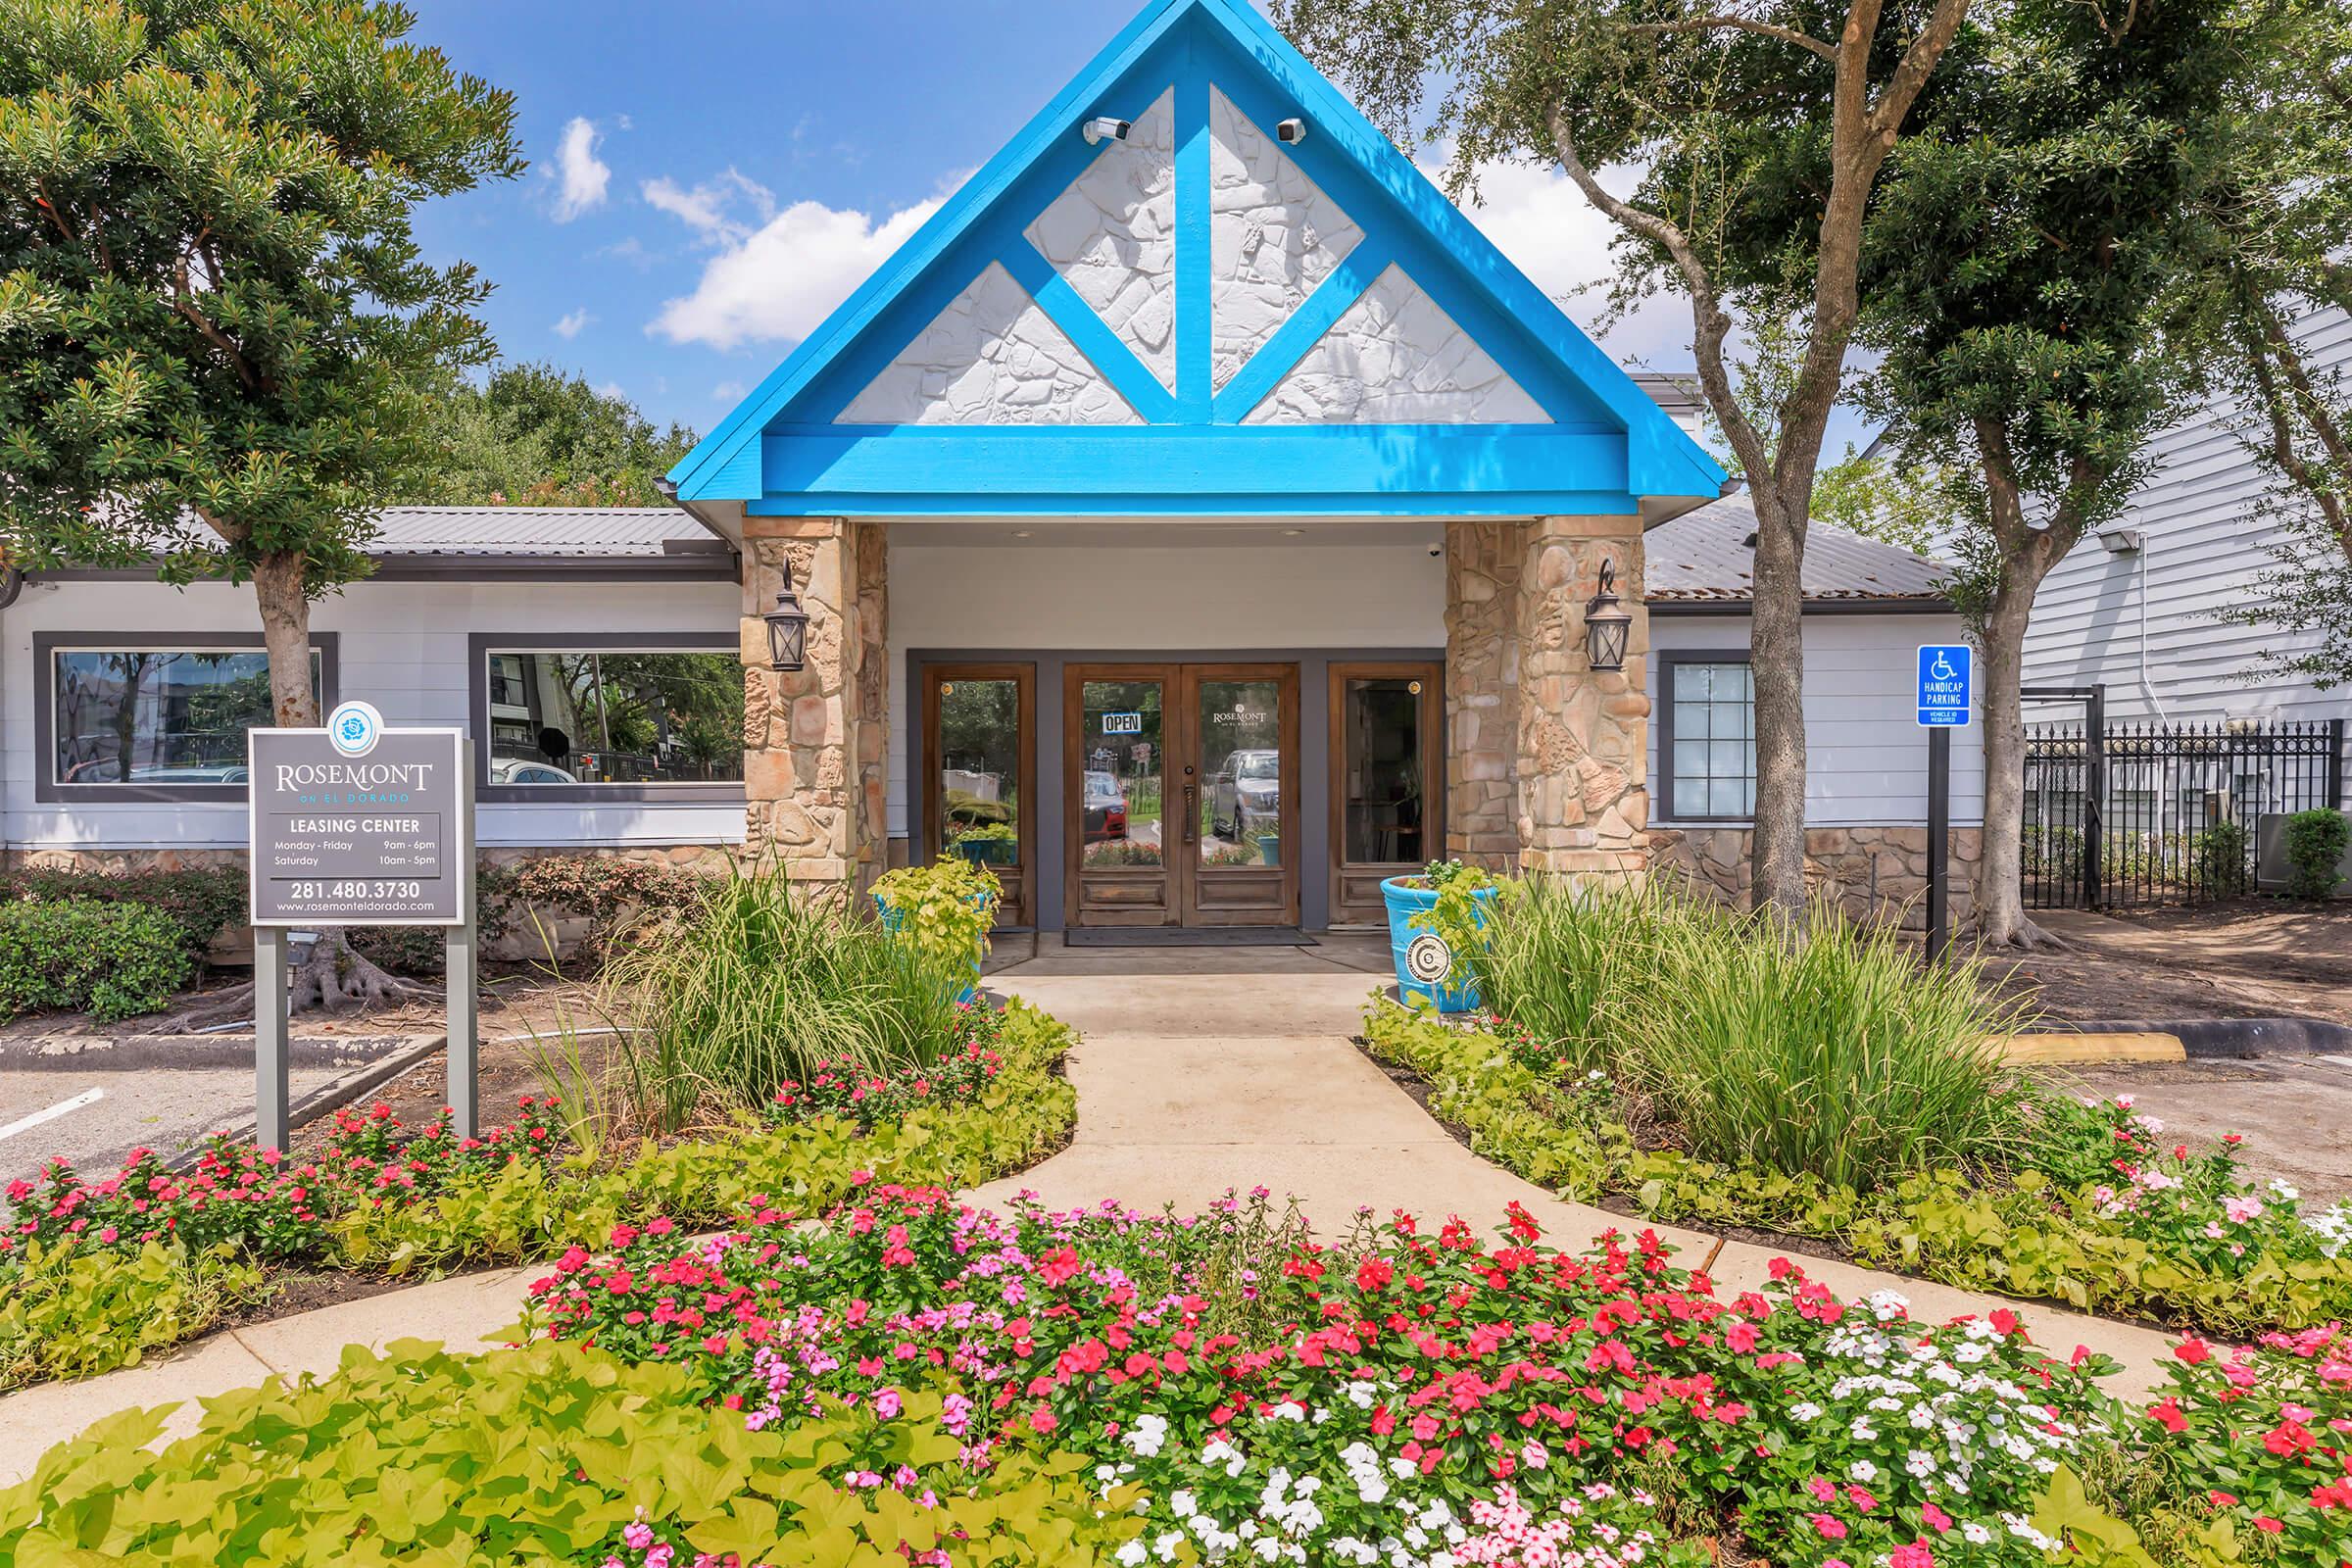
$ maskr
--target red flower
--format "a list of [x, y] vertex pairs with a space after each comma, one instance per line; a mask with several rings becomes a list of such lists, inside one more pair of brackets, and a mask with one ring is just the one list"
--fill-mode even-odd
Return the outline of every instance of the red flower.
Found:
[[2203, 1362], [2211, 1358], [2211, 1349], [2209, 1345], [2196, 1336], [2190, 1336], [2175, 1348], [2175, 1355], [2184, 1362], [2192, 1364]]
[[2185, 1431], [2188, 1424], [2180, 1410], [2177, 1398], [2169, 1397], [2147, 1411], [2150, 1418], [2158, 1422], [2169, 1432], [2177, 1434]]

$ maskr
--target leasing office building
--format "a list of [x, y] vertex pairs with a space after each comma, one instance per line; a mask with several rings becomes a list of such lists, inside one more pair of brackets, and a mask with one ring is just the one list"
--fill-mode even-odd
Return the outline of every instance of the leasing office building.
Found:
[[[848, 885], [955, 842], [1000, 865], [1017, 925], [1321, 925], [1377, 919], [1380, 877], [1446, 853], [1559, 870], [1630, 871], [1661, 853], [1732, 881], [1753, 793], [1740, 502], [1687, 430], [1591, 343], [1245, 3], [1162, 0], [1150, 8], [677, 467], [677, 513], [394, 512], [374, 578], [318, 608], [321, 693], [370, 697], [393, 722], [466, 719], [481, 739], [481, 837], [490, 847], [775, 854], [805, 882]], [[61, 574], [5, 610], [8, 842], [13, 851], [134, 856], [239, 842], [235, 686], [254, 674], [246, 595]], [[1955, 629], [1913, 558], [1851, 539], [1816, 552], [1808, 677], [1821, 869], [1850, 891], [1906, 892], [1925, 794], [1897, 722], [1908, 647]], [[763, 619], [787, 585], [809, 616], [804, 668], [775, 669]], [[1621, 668], [1593, 668], [1591, 616], [1611, 575], [1630, 614]]]

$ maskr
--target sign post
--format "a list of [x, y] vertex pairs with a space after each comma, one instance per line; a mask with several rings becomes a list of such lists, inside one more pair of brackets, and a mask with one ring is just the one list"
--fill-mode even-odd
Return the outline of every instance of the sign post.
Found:
[[461, 728], [387, 728], [371, 705], [343, 702], [318, 729], [249, 729], [249, 905], [256, 943], [257, 1143], [283, 1152], [288, 1139], [287, 942], [290, 930], [358, 924], [438, 926], [447, 928], [449, 1098], [461, 1136], [478, 1135], [471, 748]]
[[1973, 722], [1973, 647], [1962, 645], [1921, 645], [1917, 652], [1916, 722], [1928, 732], [1928, 898], [1926, 946], [1929, 962], [1940, 962], [1949, 943], [1948, 881], [1950, 768], [1951, 732]]

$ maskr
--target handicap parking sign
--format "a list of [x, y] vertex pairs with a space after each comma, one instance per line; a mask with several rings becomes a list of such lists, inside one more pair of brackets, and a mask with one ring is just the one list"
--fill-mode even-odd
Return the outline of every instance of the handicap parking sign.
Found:
[[1924, 727], [1968, 726], [1973, 720], [1973, 647], [1963, 645], [1923, 645], [1917, 649], [1917, 723]]

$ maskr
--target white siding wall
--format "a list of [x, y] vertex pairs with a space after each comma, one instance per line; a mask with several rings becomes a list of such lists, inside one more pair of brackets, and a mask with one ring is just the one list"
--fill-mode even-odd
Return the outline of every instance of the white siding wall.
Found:
[[[732, 583], [599, 584], [405, 582], [358, 585], [314, 607], [314, 629], [340, 632], [340, 694], [371, 701], [391, 723], [466, 724], [468, 717], [469, 633], [659, 632], [710, 631], [721, 649], [735, 642], [740, 590]], [[148, 637], [177, 631], [256, 631], [252, 589], [206, 583], [181, 590], [139, 581], [33, 583], [0, 617], [0, 756], [6, 776], [0, 806], [8, 846], [117, 849], [243, 847], [246, 831], [242, 805], [42, 804], [34, 800], [34, 708], [45, 672], [34, 670], [34, 632], [120, 632]], [[484, 805], [478, 810], [477, 834], [483, 846], [734, 844], [742, 839], [743, 808], [726, 805]]]
[[[1921, 644], [1962, 641], [1959, 617], [1947, 615], [1846, 614], [1809, 617], [1804, 626], [1807, 751], [1807, 823], [1812, 826], [1925, 823], [1927, 808], [1927, 740], [1914, 718], [1915, 650]], [[1750, 628], [1745, 616], [1681, 616], [1652, 612], [1648, 689], [1653, 704], [1649, 755], [1653, 822], [1673, 826], [1658, 787], [1658, 654], [1747, 649]], [[1953, 737], [1951, 820], [1957, 826], [1982, 822], [1984, 776], [1980, 728], [1973, 726]]]
[[[2245, 449], [2237, 410], [2222, 406], [2170, 429], [2153, 444], [2159, 468], [2113, 526], [2142, 531], [2146, 544], [2141, 555], [2113, 555], [2092, 537], [2052, 569], [2036, 599], [2024, 671], [2028, 684], [2107, 685], [2110, 715], [2205, 722], [2231, 717], [2303, 719], [2352, 716], [2352, 686], [2323, 693], [2306, 684], [2255, 673], [2264, 648], [2288, 646], [2283, 632], [2222, 621], [2216, 612], [2247, 602], [2272, 564], [2264, 546], [2279, 537], [2281, 523], [2260, 514], [2259, 502], [2270, 479]], [[2315, 369], [2352, 373], [2352, 319], [2330, 311], [2306, 318], [2297, 328]], [[2142, 574], [2145, 580], [2145, 685], [2142, 680]]]
[[[909, 650], [1189, 652], [1224, 649], [1443, 649], [1445, 563], [1428, 552], [1442, 538], [1438, 527], [1384, 530], [1398, 537], [1376, 543], [1298, 545], [1221, 543], [1206, 529], [1177, 547], [1008, 540], [1003, 524], [973, 524], [973, 545], [907, 545], [892, 539], [889, 568], [890, 709], [888, 832], [895, 837], [907, 833], [910, 701], [906, 657]], [[1168, 537], [1166, 525], [1141, 524], [1152, 537]]]

